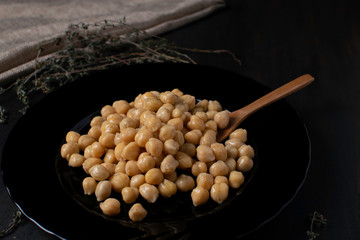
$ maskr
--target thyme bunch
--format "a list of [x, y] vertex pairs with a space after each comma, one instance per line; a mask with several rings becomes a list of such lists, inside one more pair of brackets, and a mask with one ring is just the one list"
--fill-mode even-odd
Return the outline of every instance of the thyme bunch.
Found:
[[310, 224], [310, 230], [307, 231], [306, 234], [309, 239], [309, 240], [313, 240], [319, 237], [321, 235], [317, 232], [314, 232], [314, 227], [319, 228], [326, 227], [327, 225], [327, 220], [324, 216], [324, 215], [316, 211], [313, 211], [315, 212], [309, 214]]

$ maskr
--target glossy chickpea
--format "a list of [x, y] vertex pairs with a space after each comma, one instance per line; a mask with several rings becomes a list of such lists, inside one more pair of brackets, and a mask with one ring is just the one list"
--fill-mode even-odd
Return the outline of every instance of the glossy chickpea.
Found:
[[174, 155], [177, 153], [180, 147], [179, 143], [173, 139], [169, 139], [165, 141], [163, 145], [163, 149], [164, 153]]
[[205, 122], [205, 129], [209, 129], [215, 132], [217, 132], [218, 129], [217, 124], [214, 120], [209, 120]]
[[119, 123], [119, 128], [121, 133], [122, 132], [127, 128], [132, 128], [136, 129], [139, 125], [139, 121], [126, 117]]
[[135, 142], [141, 147], [145, 147], [145, 146], [149, 139], [153, 137], [153, 133], [149, 130], [146, 128], [141, 128], [136, 134], [134, 138]]
[[191, 194], [191, 198], [194, 206], [197, 206], [205, 204], [208, 201], [209, 197], [209, 190], [206, 189], [200, 186], [198, 186], [192, 190]]
[[116, 165], [115, 169], [115, 173], [120, 173], [118, 172], [125, 173], [126, 173], [125, 169], [126, 165], [126, 161], [124, 160], [120, 160]]
[[156, 113], [156, 117], [160, 119], [162, 122], [167, 123], [171, 118], [171, 111], [168, 109], [164, 107], [160, 107]]
[[69, 159], [68, 165], [72, 167], [81, 167], [84, 161], [85, 161], [85, 157], [82, 155], [78, 153], [75, 153], [71, 155]]
[[114, 149], [114, 153], [115, 157], [118, 161], [123, 160], [125, 160], [122, 154], [123, 151], [126, 145], [124, 142], [121, 142], [117, 144]]
[[204, 99], [196, 103], [196, 107], [198, 107], [202, 108], [205, 113], [208, 109], [208, 100], [206, 99]]
[[243, 144], [245, 145], [240, 146], [239, 150], [238, 148], [240, 158], [242, 156], [247, 156], [252, 159], [253, 157], [254, 159], [255, 154], [254, 149], [249, 145]]
[[173, 171], [173, 172], [166, 174], [164, 174], [164, 179], [166, 179], [175, 183], [176, 179], [177, 179], [178, 175], [176, 171]]
[[[216, 111], [207, 111], [206, 113], [209, 120], [213, 120], [215, 116], [218, 112]], [[217, 123], [216, 126], [217, 128]]]
[[163, 144], [159, 139], [155, 138], [150, 138], [146, 144], [145, 147], [147, 152], [151, 154], [151, 155], [155, 157], [159, 157], [162, 153], [163, 149]]
[[244, 173], [248, 172], [252, 169], [254, 164], [252, 159], [247, 156], [242, 156], [238, 158], [237, 163], [237, 168], [236, 168], [237, 170], [242, 172]]
[[177, 187], [175, 183], [167, 179], [164, 179], [163, 182], [158, 185], [158, 189], [161, 196], [165, 198], [168, 198], [176, 194], [177, 190]]
[[126, 162], [125, 169], [125, 173], [129, 176], [131, 177], [132, 176], [142, 173], [142, 172], [139, 168], [136, 160], [130, 160]]
[[82, 185], [84, 192], [85, 195], [90, 195], [94, 193], [95, 193], [95, 191], [97, 184], [96, 180], [91, 177], [87, 177], [83, 179], [82, 184]]
[[220, 160], [225, 161], [227, 158], [227, 151], [224, 145], [220, 143], [214, 143], [212, 144], [211, 145], [211, 150], [212, 150], [216, 160]]
[[66, 142], [68, 143], [70, 142], [77, 143], [79, 138], [80, 138], [80, 134], [74, 131], [69, 131], [66, 135]]
[[211, 167], [209, 168], [209, 172], [212, 176], [216, 177], [217, 176], [224, 176], [228, 174], [229, 172], [229, 168], [227, 164], [223, 161], [219, 160], [212, 164]]
[[78, 144], [73, 142], [69, 142], [62, 145], [61, 150], [61, 156], [67, 160], [69, 160], [72, 154], [77, 153], [79, 153], [80, 149], [79, 145]]
[[184, 124], [184, 120], [181, 118], [172, 118], [174, 119], [170, 119], [167, 123], [170, 127], [171, 126], [175, 127], [175, 129], [181, 131], [183, 128]]
[[113, 104], [112, 105], [116, 112], [120, 114], [126, 114], [127, 112], [131, 107], [129, 103], [125, 100], [120, 100], [113, 102]]
[[159, 195], [159, 191], [157, 187], [153, 185], [148, 183], [143, 183], [139, 188], [139, 192], [142, 197], [147, 201], [150, 203], [153, 203], [158, 199]]
[[191, 169], [191, 173], [192, 171], [193, 176], [197, 177], [200, 173], [206, 173], [208, 169], [206, 163], [200, 161], [196, 161], [192, 166]]
[[83, 154], [85, 158], [85, 159], [90, 158], [92, 157], [91, 152], [91, 146], [92, 145], [88, 146], [84, 149], [84, 153]]
[[194, 161], [192, 157], [187, 154], [183, 152], [178, 151], [175, 155], [175, 159], [179, 162], [179, 164], [178, 168], [183, 170], [188, 169], [192, 167]]
[[141, 172], [145, 173], [151, 169], [155, 167], [155, 160], [149, 153], [145, 152], [141, 154], [140, 154], [138, 159], [137, 161], [137, 165]]
[[123, 119], [126, 116], [118, 113], [112, 113], [114, 114], [109, 114], [111, 115], [107, 116], [106, 121], [108, 121], [110, 123], [118, 125]]
[[109, 171], [102, 165], [100, 164], [98, 164], [93, 166], [89, 169], [89, 173], [95, 180], [99, 181], [106, 180], [110, 175]]
[[113, 198], [107, 198], [104, 202], [100, 203], [100, 209], [102, 210], [103, 214], [110, 216], [115, 216], [119, 214], [121, 210], [120, 206], [121, 206], [120, 202], [117, 199]]
[[145, 177], [145, 182], [153, 185], [157, 185], [161, 183], [164, 179], [164, 178], [163, 174], [160, 169], [156, 168], [153, 168], [146, 172]]
[[229, 183], [230, 187], [237, 189], [238, 188], [243, 184], [244, 180], [244, 176], [242, 172], [236, 171], [232, 171], [229, 176]]
[[145, 124], [144, 124], [150, 131], [155, 132], [160, 129], [162, 125], [162, 121], [157, 117], [154, 115], [149, 115], [149, 116], [146, 120]]
[[225, 145], [225, 147], [227, 151], [228, 158], [230, 158], [237, 159], [238, 157], [238, 149], [234, 147], [231, 145]]
[[205, 129], [205, 125], [203, 120], [197, 116], [196, 115], [192, 115], [188, 123], [187, 124], [188, 129], [193, 130], [197, 129], [201, 131], [203, 131]]
[[197, 151], [197, 155], [196, 155], [199, 161], [207, 163], [215, 160], [215, 157], [212, 150], [211, 149], [208, 145], [199, 145], [196, 150]]
[[202, 132], [198, 129], [194, 129], [196, 130], [192, 130], [186, 133], [184, 137], [185, 137], [186, 142], [196, 145], [198, 145], [202, 136]]
[[210, 194], [210, 195], [213, 200], [219, 204], [220, 204], [227, 199], [229, 191], [229, 187], [228, 184], [224, 183], [216, 183], [211, 187]]
[[96, 141], [94, 138], [86, 134], [85, 135], [81, 135], [78, 140], [78, 144], [80, 148], [80, 150], [84, 151], [86, 147], [90, 146], [92, 143]]
[[122, 198], [124, 201], [124, 202], [129, 204], [134, 203], [137, 199], [139, 195], [139, 191], [138, 188], [134, 187], [124, 187], [121, 192]]
[[188, 94], [184, 94], [186, 95], [181, 96], [181, 100], [182, 99], [184, 103], [188, 105], [188, 109], [190, 110], [194, 108], [196, 104], [196, 100], [194, 96]]
[[114, 133], [114, 134], [120, 131], [119, 125], [117, 124], [111, 123], [107, 121], [104, 121], [101, 126], [101, 132], [104, 133]]
[[129, 176], [123, 173], [115, 173], [109, 180], [109, 181], [111, 184], [112, 190], [117, 193], [120, 193], [124, 187], [128, 187], [130, 184], [130, 180]]
[[222, 109], [222, 107], [220, 103], [216, 100], [209, 100], [208, 103], [208, 111], [215, 111], [220, 112]]
[[111, 195], [112, 185], [108, 180], [103, 180], [98, 183], [95, 190], [95, 195], [98, 202], [102, 201], [109, 197]]
[[228, 124], [230, 119], [229, 113], [230, 112], [225, 110], [220, 112], [219, 112], [215, 114], [214, 119], [214, 120], [217, 124], [218, 128], [221, 129], [225, 128]]
[[101, 131], [101, 127], [97, 125], [96, 125], [92, 127], [91, 127], [88, 132], [88, 135], [92, 137], [97, 140], [98, 140], [102, 132]]
[[99, 142], [95, 142], [91, 144], [90, 152], [92, 157], [97, 158], [99, 158], [103, 156], [105, 152], [105, 150], [104, 146], [102, 146]]
[[181, 147], [180, 145], [179, 151], [183, 152], [189, 155], [189, 156], [194, 157], [196, 154], [196, 146], [194, 144], [190, 143], [184, 143]]
[[105, 118], [101, 116], [96, 116], [93, 118], [92, 119], [90, 123], [91, 128], [92, 127], [96, 125], [101, 126], [101, 125], [105, 120]]
[[203, 187], [205, 189], [209, 191], [214, 183], [214, 178], [211, 174], [204, 172], [202, 173], [201, 173], [197, 176], [196, 181], [197, 186]]
[[138, 188], [143, 184], [145, 183], [145, 176], [142, 174], [139, 174], [132, 176], [130, 182], [130, 187], [134, 187]]
[[235, 138], [231, 138], [233, 139], [229, 139], [225, 141], [225, 146], [231, 146], [237, 149], [238, 149], [243, 145], [245, 144], [241, 141], [242, 140]]
[[237, 162], [236, 160], [232, 158], [227, 158], [225, 162], [229, 169], [229, 172], [236, 170], [237, 166]]
[[136, 222], [137, 221], [141, 221], [147, 216], [147, 212], [145, 208], [139, 203], [136, 203], [130, 208], [129, 213], [129, 217], [132, 221]]
[[113, 107], [109, 105], [105, 105], [104, 108], [103, 106], [100, 112], [102, 117], [106, 118], [107, 116], [116, 112], [114, 108]]
[[129, 127], [124, 129], [119, 133], [119, 141], [123, 141], [121, 142], [128, 143], [134, 141], [135, 137], [137, 133], [137, 130], [135, 128]]
[[178, 131], [177, 129], [176, 134], [174, 138], [174, 140], [178, 143], [180, 147], [185, 143], [185, 140], [183, 134], [179, 129]]
[[167, 155], [163, 160], [160, 165], [160, 170], [165, 174], [169, 174], [175, 171], [179, 164], [179, 162], [172, 156], [174, 155]]
[[109, 177], [110, 177], [115, 173], [116, 165], [117, 164], [109, 163], [103, 163], [100, 165], [104, 166], [109, 173]]
[[237, 138], [238, 139], [244, 143], [247, 142], [247, 130], [240, 128], [234, 131], [229, 135], [229, 139]]
[[216, 176], [214, 179], [214, 184], [217, 183], [224, 183], [229, 184], [228, 178], [225, 176]]
[[88, 175], [89, 173], [90, 168], [98, 164], [100, 164], [104, 162], [99, 158], [88, 158], [83, 162], [82, 166], [84, 170]]
[[99, 139], [99, 143], [105, 148], [112, 149], [110, 148], [114, 148], [115, 144], [114, 142], [115, 134], [111, 133], [105, 133], [101, 135], [100, 135]]
[[118, 162], [115, 157], [115, 154], [114, 149], [107, 149], [105, 154], [103, 158], [104, 163], [116, 163]]
[[178, 190], [182, 192], [186, 192], [190, 191], [195, 187], [195, 183], [194, 179], [190, 176], [188, 175], [182, 174], [176, 179], [175, 183], [177, 187]]
[[208, 131], [200, 138], [200, 140], [199, 144], [201, 145], [205, 145], [210, 146], [214, 143], [216, 143], [216, 133], [214, 134], [214, 133], [210, 131], [212, 130]]
[[165, 125], [160, 128], [159, 137], [159, 139], [163, 142], [167, 141], [165, 140], [173, 139], [175, 137], [176, 133], [176, 128], [173, 126], [167, 125]]
[[126, 115], [126, 117], [133, 119], [138, 124], [140, 124], [140, 117], [143, 112], [147, 110], [143, 109], [132, 108], [130, 109], [129, 109]]
[[138, 146], [136, 142], [130, 142], [124, 147], [121, 154], [124, 159], [129, 160], [137, 160], [138, 157], [140, 153], [140, 149], [139, 144]]

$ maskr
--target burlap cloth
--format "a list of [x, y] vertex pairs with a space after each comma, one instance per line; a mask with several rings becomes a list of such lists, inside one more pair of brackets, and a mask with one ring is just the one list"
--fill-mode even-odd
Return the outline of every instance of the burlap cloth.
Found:
[[[126, 23], [133, 26], [138, 29], [143, 30], [150, 34], [159, 34], [171, 30], [205, 16], [211, 13], [220, 7], [224, 6], [224, 0], [55, 0], [0, 0], [0, 86], [6, 85], [15, 80], [18, 76], [31, 69], [38, 52], [39, 46], [45, 46], [56, 38], [63, 35], [70, 24], [77, 24], [82, 22], [89, 23], [97, 22], [107, 20], [119, 20], [125, 17]], [[52, 43], [52, 47], [45, 49], [46, 54], [51, 54], [58, 50]]]

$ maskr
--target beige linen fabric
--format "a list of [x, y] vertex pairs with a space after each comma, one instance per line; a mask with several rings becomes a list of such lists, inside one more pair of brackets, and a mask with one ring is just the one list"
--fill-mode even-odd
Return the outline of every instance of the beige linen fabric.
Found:
[[45, 50], [46, 54], [55, 53], [58, 49], [51, 44], [46, 45], [46, 43], [51, 43], [54, 38], [62, 36], [70, 24], [77, 24], [81, 22], [93, 23], [105, 20], [119, 20], [125, 17], [126, 23], [146, 32], [150, 34], [158, 34], [168, 31], [205, 16], [224, 5], [224, 0], [99, 0], [0, 0], [0, 86], [8, 84], [22, 74], [30, 69], [37, 54], [39, 46], [45, 46]]

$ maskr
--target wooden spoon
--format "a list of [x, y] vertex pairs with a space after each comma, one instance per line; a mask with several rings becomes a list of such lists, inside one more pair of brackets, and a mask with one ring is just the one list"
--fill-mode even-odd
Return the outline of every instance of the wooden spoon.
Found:
[[230, 119], [229, 123], [226, 128], [219, 130], [217, 134], [217, 142], [221, 142], [229, 136], [231, 132], [235, 130], [239, 125], [245, 119], [252, 114], [266, 106], [287, 96], [303, 88], [313, 82], [314, 78], [309, 74], [305, 74], [274, 90], [253, 102], [246, 106], [230, 113]]

